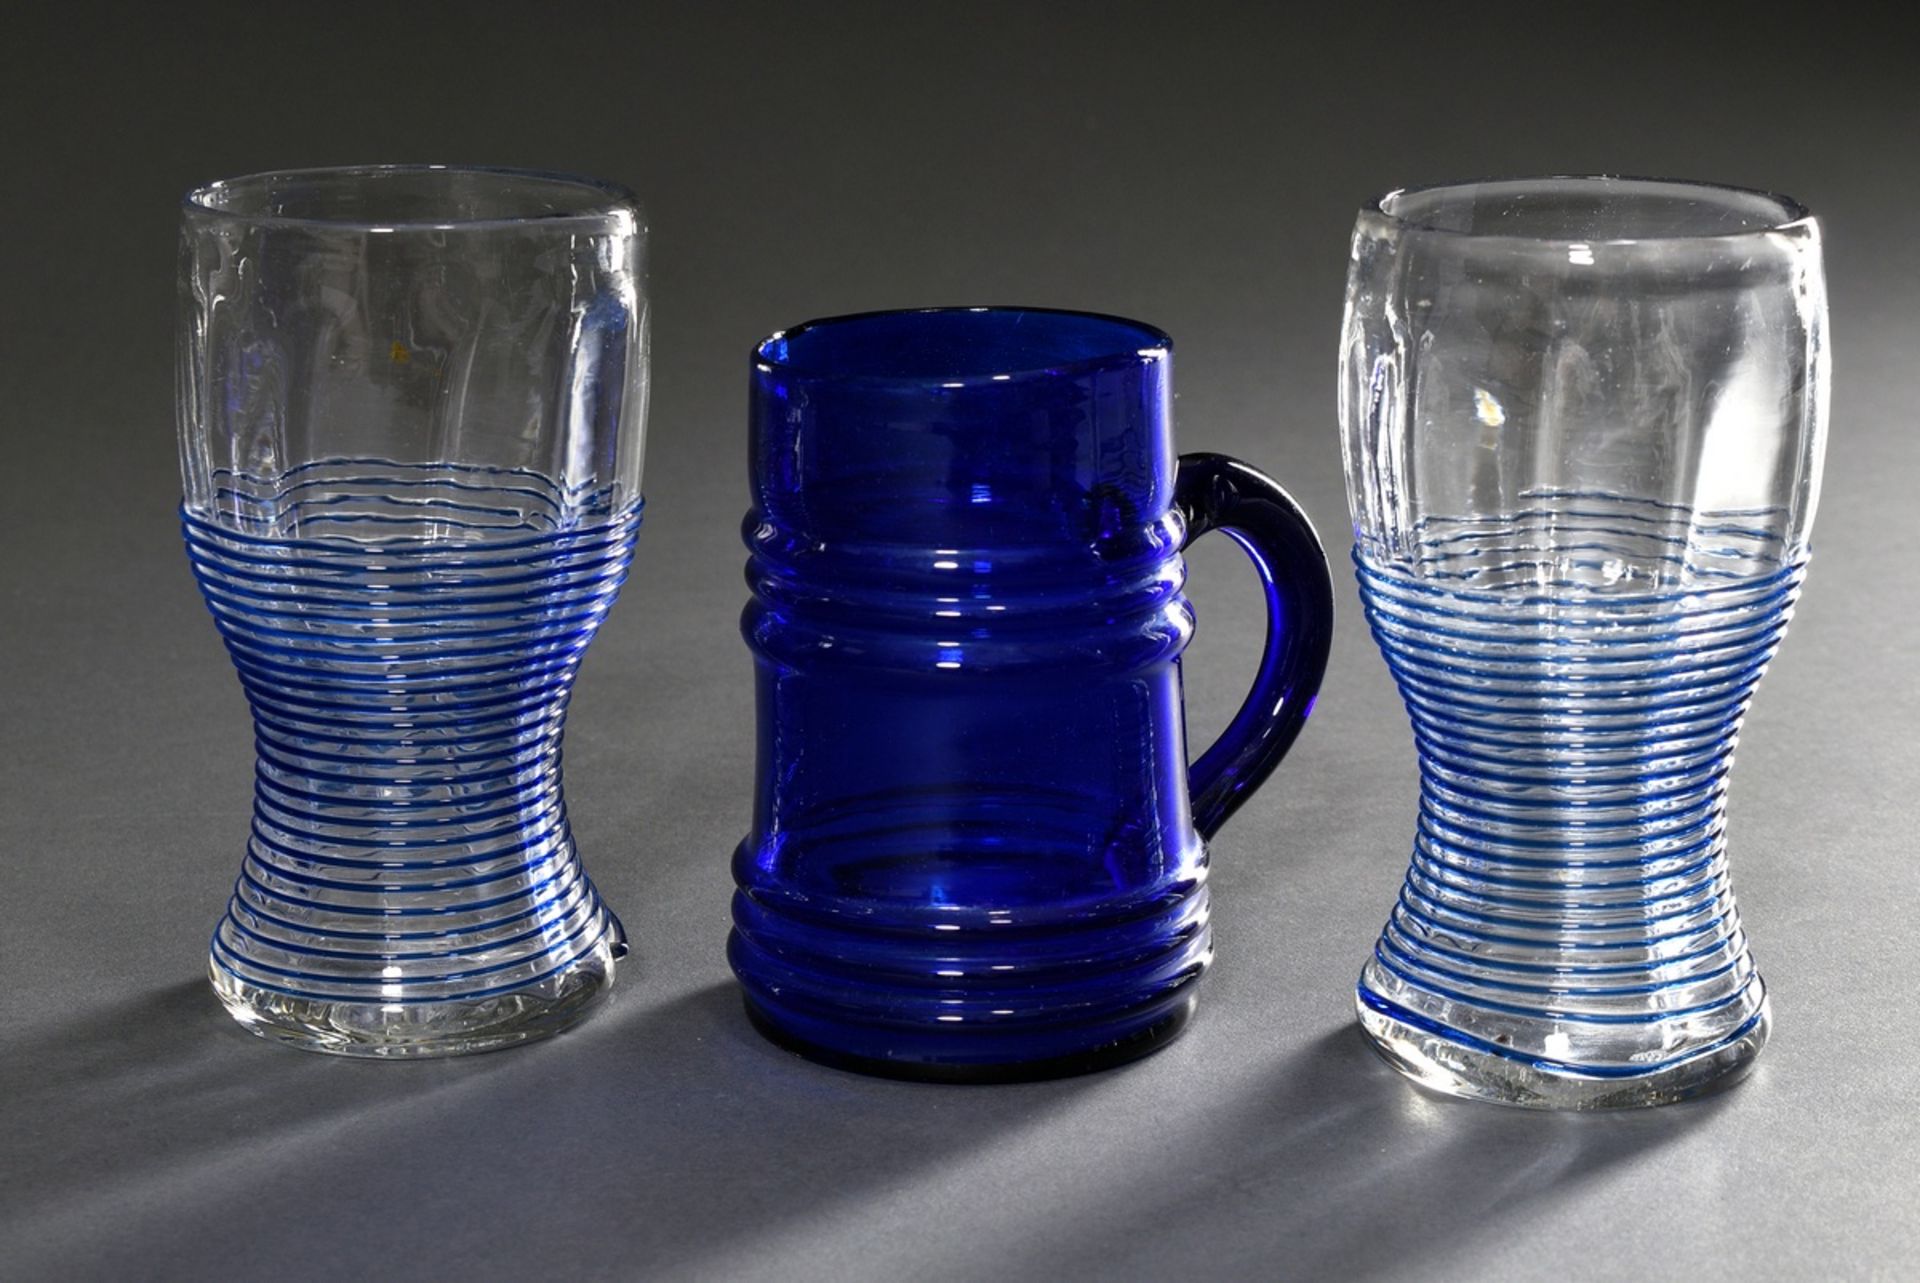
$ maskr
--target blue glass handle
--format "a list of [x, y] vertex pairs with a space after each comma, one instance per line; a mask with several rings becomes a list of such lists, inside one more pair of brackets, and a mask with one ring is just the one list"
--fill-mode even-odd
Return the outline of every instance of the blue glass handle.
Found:
[[1191, 766], [1189, 776], [1194, 826], [1203, 838], [1211, 838], [1281, 762], [1311, 713], [1328, 658], [1333, 626], [1332, 580], [1322, 544], [1305, 514], [1278, 483], [1245, 463], [1220, 454], [1194, 453], [1180, 456], [1174, 500], [1187, 525], [1182, 550], [1206, 533], [1219, 529], [1246, 549], [1260, 577], [1268, 609], [1268, 631], [1260, 667], [1246, 700], [1225, 731]]

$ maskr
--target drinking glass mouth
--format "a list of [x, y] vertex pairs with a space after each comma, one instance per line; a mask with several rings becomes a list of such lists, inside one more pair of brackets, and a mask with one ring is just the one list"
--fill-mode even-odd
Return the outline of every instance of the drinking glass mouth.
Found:
[[590, 178], [526, 170], [436, 165], [380, 165], [267, 172], [214, 182], [188, 193], [183, 202], [190, 215], [258, 224], [303, 225], [321, 229], [378, 233], [515, 226], [535, 221], [543, 226], [573, 222], [599, 229], [621, 229], [638, 221], [634, 196], [622, 187]]
[[865, 313], [810, 321], [766, 338], [754, 349], [755, 364], [765, 372], [806, 378], [857, 379], [957, 387], [1133, 366], [1168, 357], [1173, 341], [1159, 329], [1134, 320], [1093, 313], [1018, 307], [959, 307]]
[[1696, 182], [1599, 176], [1533, 178], [1483, 181], [1396, 190], [1369, 204], [1365, 209], [1404, 229], [1444, 235], [1554, 242], [1636, 242], [1726, 238], [1785, 230], [1810, 219], [1808, 210], [1790, 198], [1760, 191]]

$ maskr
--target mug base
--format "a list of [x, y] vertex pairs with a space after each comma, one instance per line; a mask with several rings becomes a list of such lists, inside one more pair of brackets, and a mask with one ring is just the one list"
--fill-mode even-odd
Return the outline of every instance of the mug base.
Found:
[[493, 1051], [552, 1036], [583, 1020], [605, 1000], [614, 981], [616, 960], [625, 948], [604, 942], [560, 972], [522, 989], [477, 1000], [387, 1004], [304, 998], [254, 986], [213, 965], [208, 969], [214, 991], [237, 1022], [259, 1037], [319, 1053], [368, 1059], [424, 1059]]
[[1098, 1072], [1144, 1058], [1172, 1043], [1190, 1023], [1198, 995], [1188, 992], [1154, 1022], [1111, 1041], [1082, 1050], [1035, 1060], [1008, 1062], [980, 1062], [879, 1057], [847, 1052], [795, 1035], [745, 993], [742, 1000], [749, 1020], [758, 1032], [778, 1046], [829, 1067], [890, 1079], [951, 1084], [999, 1084], [1040, 1081]]
[[1643, 1073], [1583, 1073], [1495, 1049], [1473, 1046], [1362, 988], [1356, 1002], [1361, 1026], [1378, 1054], [1418, 1086], [1446, 1095], [1523, 1108], [1550, 1110], [1591, 1111], [1655, 1106], [1682, 1101], [1731, 1086], [1748, 1075], [1770, 1031], [1770, 1008], [1764, 1003], [1746, 1024], [1721, 1041]]

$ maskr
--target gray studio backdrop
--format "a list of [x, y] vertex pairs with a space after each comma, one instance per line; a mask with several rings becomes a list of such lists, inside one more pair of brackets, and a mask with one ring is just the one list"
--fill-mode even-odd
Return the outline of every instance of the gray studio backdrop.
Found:
[[[0, 363], [0, 1277], [832, 1278], [1425, 1277], [1894, 1277], [1916, 1268], [1920, 1089], [1913, 1067], [1916, 756], [1914, 511], [1920, 237], [1916, 90], [1889, 34], [1751, 6], [1329, 6], [1324, 17], [1184, 5], [314, 5], [16, 10], [6, 41]], [[1731, 838], [1741, 908], [1775, 998], [1778, 1029], [1755, 1079], [1719, 1099], [1626, 1117], [1535, 1116], [1421, 1097], [1370, 1056], [1350, 1026], [1351, 985], [1403, 875], [1415, 784], [1407, 726], [1348, 588], [1332, 375], [1349, 225], [1359, 200], [1405, 182], [1549, 171], [1679, 175], [1787, 190], [1826, 217], [1836, 358], [1831, 453], [1807, 596], [1742, 739]], [[745, 827], [752, 749], [749, 662], [738, 640], [746, 348], [768, 329], [845, 310], [955, 302], [1030, 303], [1137, 315], [1174, 334], [1181, 446], [1235, 453], [1282, 478], [1316, 518], [1336, 560], [1344, 613], [1319, 713], [1277, 778], [1214, 843], [1218, 960], [1190, 1034], [1137, 1067], [1086, 1079], [988, 1090], [888, 1084], [813, 1066], [763, 1044], [743, 1024], [723, 961], [730, 851]], [[470, 1061], [388, 1066], [310, 1057], [250, 1039], [220, 1013], [200, 977], [206, 938], [239, 862], [251, 795], [247, 711], [179, 551], [171, 399], [175, 200], [193, 182], [271, 167], [415, 159], [579, 169], [633, 185], [654, 227], [655, 377], [646, 523], [634, 577], [585, 665], [567, 738], [568, 795], [587, 865], [638, 941], [613, 1006], [557, 1042]], [[1221, 726], [1250, 676], [1260, 626], [1250, 573], [1224, 539], [1192, 556], [1201, 627], [1187, 670], [1195, 742]]]

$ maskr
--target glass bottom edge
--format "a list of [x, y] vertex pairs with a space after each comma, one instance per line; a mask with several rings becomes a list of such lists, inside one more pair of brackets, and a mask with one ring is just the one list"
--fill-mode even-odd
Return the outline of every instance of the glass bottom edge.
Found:
[[1177, 1039], [1190, 1023], [1197, 1004], [1197, 994], [1189, 991], [1149, 1024], [1106, 1042], [1074, 1052], [1027, 1060], [984, 1062], [939, 1061], [915, 1058], [872, 1056], [844, 1050], [796, 1034], [744, 991], [741, 996], [749, 1022], [767, 1040], [804, 1058], [833, 1068], [889, 1079], [950, 1084], [1006, 1084], [1072, 1077], [1117, 1067], [1153, 1054]]
[[598, 946], [562, 970], [522, 989], [474, 1000], [400, 1004], [369, 1003], [300, 997], [252, 985], [210, 962], [209, 976], [213, 989], [229, 1013], [243, 1028], [262, 1038], [317, 1053], [363, 1059], [421, 1059], [467, 1055], [498, 1050], [554, 1036], [580, 1022], [603, 1004], [615, 980], [616, 960], [625, 949], [605, 939]]
[[1643, 1074], [1595, 1075], [1542, 1065], [1519, 1057], [1485, 1050], [1446, 1037], [1412, 1015], [1396, 1017], [1397, 1005], [1361, 989], [1355, 994], [1359, 1021], [1375, 1051], [1399, 1072], [1421, 1087], [1443, 1095], [1526, 1109], [1588, 1111], [1640, 1108], [1676, 1103], [1730, 1087], [1748, 1076], [1771, 1028], [1770, 1005], [1764, 1000], [1754, 1016], [1729, 1036], [1680, 1059], [1664, 1063]]

